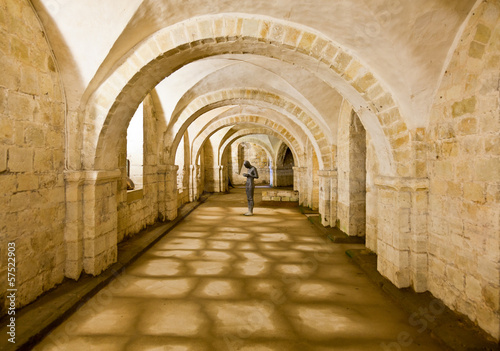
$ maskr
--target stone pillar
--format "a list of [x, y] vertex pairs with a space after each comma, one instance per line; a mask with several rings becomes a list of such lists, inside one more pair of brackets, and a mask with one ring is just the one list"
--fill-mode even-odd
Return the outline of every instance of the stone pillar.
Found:
[[277, 167], [271, 166], [269, 166], [270, 178], [270, 186], [272, 187], [276, 187], [280, 186], [278, 179], [277, 172]]
[[366, 236], [366, 156], [367, 152], [366, 143], [366, 133], [363, 126], [355, 112], [350, 107], [346, 110], [343, 110], [341, 117], [342, 122], [339, 126], [337, 151], [338, 159], [337, 167], [339, 175], [338, 178], [338, 193], [337, 214], [338, 220], [337, 224], [340, 230], [351, 236]]
[[378, 222], [378, 237], [377, 241], [378, 259], [378, 271], [390, 280], [399, 288], [412, 286], [416, 292], [422, 292], [427, 290], [427, 269], [428, 265], [427, 242], [428, 235], [427, 228], [428, 178], [412, 178], [378, 177], [375, 183], [378, 189], [378, 201], [377, 206]]
[[225, 168], [223, 165], [219, 165], [208, 169], [211, 170], [211, 174], [213, 178], [213, 181], [209, 181], [207, 182], [211, 183], [211, 189], [209, 185], [209, 191], [214, 192], [225, 192], [227, 189], [228, 185], [226, 176], [224, 172], [225, 172]]
[[321, 170], [318, 172], [319, 178], [319, 212], [321, 216], [322, 224], [324, 226], [335, 226], [336, 219], [337, 197], [337, 188], [338, 178], [337, 171], [333, 170]]
[[165, 186], [165, 191], [164, 195], [165, 201], [165, 205], [164, 209], [165, 213], [165, 218], [168, 220], [174, 220], [177, 216], [178, 202], [177, 179], [177, 172], [179, 167], [176, 165], [165, 165], [165, 178], [164, 182]]
[[224, 173], [225, 172], [225, 168], [223, 165], [219, 165], [218, 168], [218, 186], [219, 192], [225, 192], [227, 189], [227, 180]]
[[299, 204], [302, 205], [307, 202], [308, 195], [307, 194], [307, 180], [305, 176], [307, 171], [307, 167], [293, 167], [294, 186], [294, 190], [298, 191], [299, 193]]
[[199, 196], [198, 191], [198, 184], [199, 170], [199, 166], [197, 165], [190, 165], [189, 172], [190, 170], [189, 179], [189, 201], [192, 202], [197, 200]]
[[195, 189], [196, 199], [199, 199], [202, 192], [203, 192], [202, 187], [202, 169], [200, 165], [195, 165], [195, 173], [194, 177], [195, 181]]
[[167, 179], [166, 175], [167, 173], [167, 168], [163, 165], [159, 165], [157, 168], [157, 173], [158, 195], [158, 208], [159, 220], [164, 221], [167, 219], [166, 200], [166, 189]]
[[83, 191], [83, 268], [87, 274], [97, 275], [99, 274], [117, 260], [117, 227], [118, 223], [117, 202], [117, 188], [121, 175], [121, 170], [116, 170], [112, 171], [84, 171]]
[[372, 185], [367, 186], [366, 199], [366, 231], [365, 244], [367, 248], [376, 253], [378, 252], [377, 248], [378, 226], [378, 208], [377, 201], [378, 203], [377, 187]]
[[224, 188], [222, 185], [223, 179], [223, 166], [214, 166], [216, 167], [206, 168], [206, 177], [205, 181], [206, 183], [206, 187], [205, 189], [210, 192], [222, 192]]
[[82, 172], [76, 171], [67, 171], [64, 173], [65, 179], [65, 190], [66, 212], [66, 217], [64, 238], [66, 250], [65, 269], [65, 276], [69, 278], [77, 280], [83, 269], [83, 230], [82, 189], [84, 176]]
[[220, 192], [220, 166], [216, 166], [212, 168], [213, 176], [213, 191], [217, 193], [218, 192]]

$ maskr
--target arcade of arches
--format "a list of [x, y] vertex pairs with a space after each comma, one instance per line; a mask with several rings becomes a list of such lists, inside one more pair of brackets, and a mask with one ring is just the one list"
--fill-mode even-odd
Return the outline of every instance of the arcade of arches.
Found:
[[[323, 226], [337, 226], [349, 236], [364, 236], [367, 248], [377, 254], [377, 270], [398, 287], [431, 292], [451, 309], [466, 316], [494, 338], [500, 338], [500, 122], [499, 111], [500, 53], [500, 2], [496, 0], [447, 0], [233, 1], [113, 0], [104, 1], [34, 0], [5, 0], [0, 3], [0, 254], [0, 275], [7, 276], [6, 243], [16, 242], [18, 307], [28, 304], [66, 278], [77, 279], [84, 273], [97, 276], [117, 260], [117, 244], [152, 224], [176, 218], [180, 205], [198, 200], [203, 192], [226, 192], [230, 184], [242, 184], [242, 160], [249, 159], [258, 169], [263, 185], [293, 187], [299, 194], [300, 205], [319, 210]], [[1, 283], [2, 315], [8, 306], [6, 283]], [[136, 189], [127, 191], [127, 173], [136, 182]]]

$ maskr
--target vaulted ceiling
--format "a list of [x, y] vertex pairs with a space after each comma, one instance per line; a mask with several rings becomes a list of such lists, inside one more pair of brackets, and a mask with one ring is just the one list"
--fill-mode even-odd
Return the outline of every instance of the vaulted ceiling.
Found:
[[[56, 58], [63, 79], [69, 110], [78, 111], [86, 102], [137, 48], [157, 33], [181, 23], [194, 23], [207, 17], [220, 16], [255, 19], [273, 24], [280, 23], [317, 36], [332, 43], [349, 55], [394, 99], [408, 128], [426, 127], [429, 118], [428, 114], [450, 55], [453, 51], [467, 17], [471, 16], [476, 0], [307, 0], [254, 1], [240, 0], [109, 0], [105, 1], [33, 0], [33, 4], [45, 29]], [[186, 57], [165, 71], [157, 70], [159, 84], [156, 89], [167, 124], [176, 116], [180, 116], [196, 99], [210, 101], [205, 109], [199, 109], [198, 123], [204, 125], [230, 111], [274, 119], [283, 123], [297, 139], [310, 137], [302, 124], [287, 115], [286, 111], [265, 101], [257, 95], [277, 96], [284, 101], [292, 103], [311, 119], [323, 132], [328, 143], [336, 144], [339, 111], [345, 98], [356, 108], [362, 105], [361, 100], [343, 86], [347, 73], [337, 73], [313, 59], [299, 55], [293, 48], [287, 50], [264, 40], [241, 44], [233, 43], [223, 50], [211, 49], [221, 43], [204, 39], [198, 44], [189, 44], [196, 55]], [[230, 92], [245, 91], [255, 92], [244, 98], [234, 93], [231, 99], [220, 99], [217, 103], [207, 98], [220, 91]], [[186, 28], [182, 35], [196, 36]], [[180, 126], [175, 131], [184, 131]]]

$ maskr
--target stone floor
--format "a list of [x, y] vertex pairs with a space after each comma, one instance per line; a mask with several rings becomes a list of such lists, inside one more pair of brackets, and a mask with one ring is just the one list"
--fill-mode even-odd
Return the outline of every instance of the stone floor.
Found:
[[[252, 217], [242, 216], [246, 211], [245, 189], [232, 189], [230, 194], [212, 196], [105, 288], [87, 302], [74, 314], [37, 345], [33, 350], [107, 350], [183, 350], [301, 350], [441, 350], [445, 349], [414, 321], [387, 298], [345, 254], [346, 249], [363, 247], [358, 244], [334, 244], [326, 240], [296, 207], [257, 207]], [[261, 190], [256, 189], [257, 200]]]

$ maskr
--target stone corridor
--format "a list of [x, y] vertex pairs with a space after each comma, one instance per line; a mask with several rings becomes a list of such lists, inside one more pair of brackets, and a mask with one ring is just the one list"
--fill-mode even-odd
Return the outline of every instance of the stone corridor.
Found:
[[[129, 350], [301, 350], [440, 350], [444, 349], [426, 333], [410, 325], [408, 316], [386, 297], [344, 253], [349, 248], [362, 248], [361, 244], [334, 244], [325, 240], [298, 207], [265, 207], [258, 200], [254, 217], [245, 217], [246, 201], [244, 189], [236, 188], [229, 194], [213, 195], [164, 237], [41, 342], [34, 350], [104, 350], [108, 351]], [[256, 188], [256, 200], [260, 199], [262, 188]]]
[[[346, 249], [368, 278], [384, 279], [398, 295], [411, 291], [438, 302], [461, 320], [450, 339], [466, 334], [467, 324], [477, 328], [497, 351], [500, 333], [500, 0], [279, 0], [275, 1], [221, 0], [0, 0], [0, 291], [0, 320], [16, 317], [16, 344], [4, 335], [1, 351], [20, 350], [21, 340], [34, 343], [60, 320], [51, 308], [76, 307], [84, 295], [58, 290], [62, 286], [84, 287], [91, 297], [133, 258], [141, 253], [197, 206], [192, 215], [42, 344], [50, 349], [51, 337], [64, 345], [59, 349], [170, 349], [252, 349], [302, 350], [335, 347], [345, 350], [431, 348], [429, 339], [408, 325], [420, 323], [382, 303], [375, 284], [370, 285], [345, 256]], [[294, 208], [259, 207], [257, 216], [244, 219], [244, 193], [216, 196], [199, 208], [206, 194], [224, 194], [230, 186], [244, 185], [247, 160], [259, 171], [258, 186], [293, 189], [298, 205], [319, 214], [311, 224]], [[364, 245], [324, 245], [318, 241], [329, 231], [341, 231]], [[431, 302], [397, 303], [410, 315]], [[55, 289], [59, 291], [56, 307], [44, 305]], [[481, 340], [473, 337], [469, 349], [485, 350]], [[433, 323], [436, 338], [453, 347], [435, 331], [447, 323]], [[45, 312], [27, 316], [34, 306], [44, 306]]]

